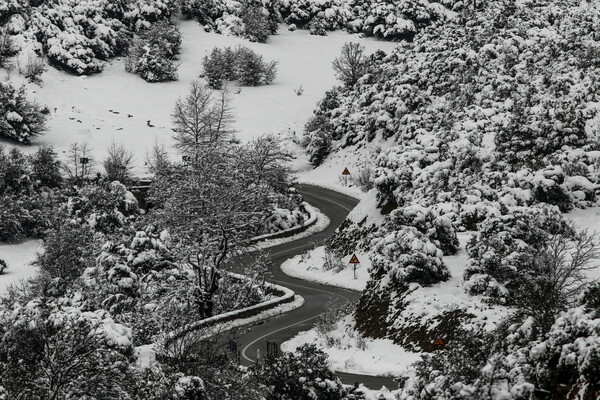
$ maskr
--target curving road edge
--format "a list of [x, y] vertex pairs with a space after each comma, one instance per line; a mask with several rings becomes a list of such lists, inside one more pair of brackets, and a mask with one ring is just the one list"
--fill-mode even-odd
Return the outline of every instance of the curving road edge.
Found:
[[[300, 332], [310, 329], [313, 325], [314, 321], [322, 312], [324, 304], [331, 299], [340, 298], [352, 301], [358, 300], [360, 293], [352, 290], [320, 284], [291, 277], [283, 273], [280, 268], [282, 262], [313, 247], [315, 243], [321, 244], [334, 233], [337, 228], [345, 219], [348, 214], [357, 204], [358, 200], [335, 191], [315, 186], [302, 184], [297, 186], [298, 191], [308, 203], [319, 209], [328, 216], [331, 222], [327, 228], [310, 236], [269, 248], [271, 263], [269, 267], [272, 275], [272, 282], [292, 289], [305, 299], [304, 306], [245, 327], [245, 332], [238, 340], [238, 345], [241, 350], [241, 365], [248, 365], [255, 362], [258, 354], [266, 354], [267, 340], [279, 344], [290, 339]], [[397, 387], [392, 378], [349, 374], [335, 371], [345, 384], [352, 384], [359, 382], [372, 389], [380, 389], [383, 385], [391, 389]]]

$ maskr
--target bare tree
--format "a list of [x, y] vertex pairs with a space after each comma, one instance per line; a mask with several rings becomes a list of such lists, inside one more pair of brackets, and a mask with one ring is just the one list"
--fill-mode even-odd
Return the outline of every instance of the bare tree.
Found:
[[353, 86], [358, 80], [361, 77], [367, 73], [369, 69], [369, 61], [366, 55], [364, 46], [363, 46], [358, 43], [348, 42], [343, 45], [341, 55], [333, 60], [333, 68], [336, 73], [338, 79], [342, 81], [347, 86]]
[[232, 128], [233, 118], [227, 89], [222, 90], [218, 99], [214, 102], [212, 91], [198, 81], [194, 81], [186, 98], [178, 100], [172, 113], [172, 120], [175, 127], [174, 131], [175, 147], [183, 156], [189, 156], [196, 162], [204, 149], [222, 144], [232, 137], [234, 132]]
[[131, 176], [133, 153], [126, 148], [123, 144], [117, 144], [113, 141], [108, 148], [108, 155], [103, 164], [107, 177], [108, 181], [118, 181], [122, 183], [128, 182], [131, 178]]
[[151, 152], [146, 154], [146, 164], [149, 171], [155, 175], [167, 170], [171, 163], [170, 164], [168, 153], [164, 146], [165, 145], [159, 145], [156, 142], [152, 148]]
[[542, 330], [545, 331], [551, 327], [558, 313], [573, 305], [577, 296], [589, 282], [587, 275], [589, 271], [598, 268], [596, 261], [600, 255], [600, 245], [597, 232], [591, 233], [585, 230], [576, 234], [574, 238], [570, 238], [564, 235], [555, 235], [551, 237], [548, 243], [534, 258], [532, 272], [524, 275], [520, 280], [521, 289], [517, 294], [516, 304], [524, 314], [534, 316]]
[[289, 175], [289, 168], [284, 164], [293, 158], [289, 153], [283, 149], [278, 139], [272, 135], [264, 135], [248, 143], [244, 148], [241, 155], [248, 164], [247, 171], [256, 185], [260, 186], [266, 183], [276, 189], [287, 187], [287, 183]]
[[73, 143], [70, 147], [67, 153], [67, 158], [63, 164], [63, 168], [70, 178], [79, 181], [86, 179], [88, 179], [93, 172], [95, 164], [94, 160], [91, 157], [92, 149], [86, 144], [81, 145], [77, 143]]

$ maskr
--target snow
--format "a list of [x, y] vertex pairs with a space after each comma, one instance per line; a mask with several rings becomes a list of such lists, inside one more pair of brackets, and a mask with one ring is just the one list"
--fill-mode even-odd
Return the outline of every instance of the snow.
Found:
[[[50, 67], [44, 75], [42, 87], [28, 84], [29, 96], [48, 106], [51, 112], [49, 132], [34, 141], [34, 146], [23, 149], [31, 153], [41, 144], [53, 145], [61, 154], [73, 142], [86, 143], [92, 147], [96, 162], [103, 159], [111, 142], [122, 143], [134, 151], [134, 162], [139, 172], [145, 172], [143, 168], [147, 153], [156, 142], [169, 148], [172, 142], [170, 114], [177, 99], [186, 95], [191, 82], [202, 74], [202, 59], [214, 47], [244, 45], [258, 52], [268, 61], [279, 60], [278, 76], [272, 85], [256, 87], [242, 87], [239, 94], [231, 94], [239, 140], [244, 142], [266, 133], [283, 133], [283, 137], [301, 137], [304, 124], [311, 115], [316, 103], [328, 89], [337, 84], [331, 64], [346, 41], [362, 42], [370, 53], [380, 49], [389, 52], [395, 47], [394, 43], [363, 38], [343, 32], [331, 32], [325, 37], [311, 35], [305, 29], [291, 32], [281, 25], [278, 35], [272, 36], [267, 44], [253, 43], [237, 37], [208, 33], [195, 21], [181, 21], [182, 45], [179, 63], [179, 81], [152, 84], [124, 70], [124, 59], [113, 59], [102, 73], [90, 76], [74, 76]], [[305, 90], [300, 97], [293, 91], [302, 85]]]
[[421, 354], [405, 350], [388, 339], [364, 339], [364, 348], [359, 348], [356, 343], [360, 335], [351, 327], [355, 324], [351, 317], [344, 317], [333, 331], [327, 335], [335, 341], [339, 340], [340, 345], [329, 346], [325, 337], [314, 328], [308, 331], [301, 332], [290, 340], [281, 344], [282, 351], [293, 351], [304, 343], [313, 343], [327, 353], [333, 369], [341, 372], [381, 376], [402, 376], [410, 373], [410, 366], [421, 358]]
[[18, 244], [12, 244], [0, 243], [0, 259], [4, 259], [8, 266], [4, 273], [0, 275], [0, 295], [4, 294], [9, 286], [17, 284], [22, 281], [32, 277], [36, 274], [37, 269], [30, 264], [35, 258], [36, 253], [43, 251], [42, 240], [28, 240]]
[[[311, 224], [309, 228], [304, 231], [289, 237], [270, 239], [265, 240], [253, 245], [254, 248], [259, 249], [264, 249], [290, 242], [306, 237], [323, 230], [329, 225], [330, 221], [328, 217], [317, 208], [305, 203], [305, 208], [311, 215], [309, 219], [305, 224]], [[281, 232], [276, 233], [280, 234]]]
[[366, 254], [358, 252], [356, 254], [360, 262], [357, 266], [357, 279], [354, 278], [352, 265], [347, 262], [350, 260], [351, 255], [342, 258], [342, 265], [347, 267], [339, 271], [334, 269], [330, 270], [324, 270], [323, 267], [325, 256], [325, 246], [319, 246], [314, 249], [285, 261], [281, 266], [282, 271], [286, 274], [290, 276], [310, 281], [358, 291], [363, 291], [369, 278], [369, 271], [371, 264]]

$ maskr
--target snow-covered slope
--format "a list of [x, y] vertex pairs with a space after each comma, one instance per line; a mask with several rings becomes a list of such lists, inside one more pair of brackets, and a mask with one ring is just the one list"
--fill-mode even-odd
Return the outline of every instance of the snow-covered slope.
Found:
[[[22, 148], [26, 152], [44, 144], [53, 145], [59, 153], [75, 142], [86, 143], [92, 147], [95, 159], [101, 161], [106, 153], [106, 147], [113, 141], [124, 144], [135, 152], [135, 166], [143, 168], [146, 153], [156, 143], [170, 147], [172, 135], [170, 114], [178, 97], [186, 96], [191, 82], [202, 74], [202, 58], [215, 47], [243, 45], [252, 48], [268, 60], [279, 61], [278, 76], [271, 86], [231, 88], [237, 136], [244, 142], [266, 133], [282, 134], [283, 138], [296, 135], [299, 140], [304, 125], [317, 101], [336, 81], [331, 64], [346, 41], [360, 41], [371, 53], [380, 48], [388, 53], [395, 47], [395, 43], [362, 38], [342, 32], [331, 32], [325, 37], [311, 35], [306, 31], [289, 32], [282, 24], [278, 35], [271, 36], [267, 44], [251, 43], [241, 38], [205, 32], [199, 24], [193, 21], [181, 21], [182, 44], [179, 62], [179, 81], [164, 83], [148, 83], [136, 75], [125, 72], [123, 59], [113, 59], [102, 73], [90, 76], [76, 76], [51, 68], [42, 77], [42, 86], [28, 84], [29, 95], [50, 108], [49, 131], [34, 142], [34, 146]], [[304, 88], [303, 94], [299, 97], [294, 90]], [[20, 79], [13, 72], [12, 79]], [[26, 59], [26, 53], [20, 56]]]

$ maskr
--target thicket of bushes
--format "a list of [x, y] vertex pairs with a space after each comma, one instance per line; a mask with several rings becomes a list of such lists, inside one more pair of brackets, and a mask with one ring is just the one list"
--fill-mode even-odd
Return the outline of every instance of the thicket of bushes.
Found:
[[220, 89], [225, 82], [232, 81], [238, 81], [241, 86], [251, 86], [268, 85], [276, 78], [278, 61], [265, 62], [261, 55], [244, 46], [238, 46], [234, 48], [228, 47], [221, 49], [214, 47], [209, 56], [205, 56], [203, 63], [204, 69], [204, 74], [210, 87], [214, 89]]

